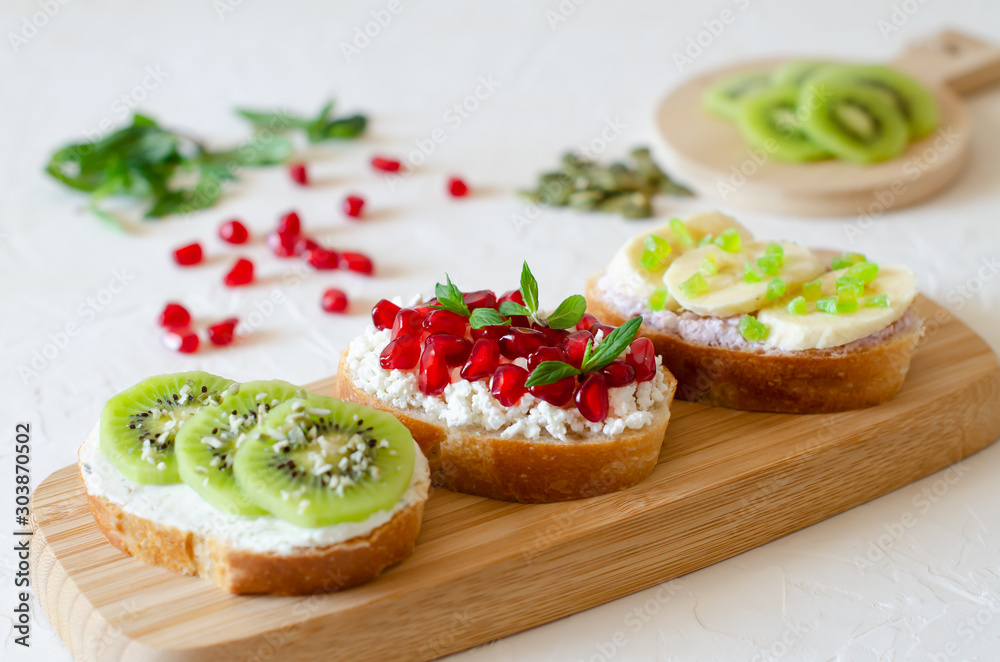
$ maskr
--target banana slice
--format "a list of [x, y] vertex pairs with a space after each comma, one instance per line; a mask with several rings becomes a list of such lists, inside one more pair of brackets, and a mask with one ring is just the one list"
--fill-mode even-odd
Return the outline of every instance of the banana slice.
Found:
[[[802, 283], [816, 278], [826, 270], [818, 257], [806, 248], [790, 242], [751, 242], [744, 245], [740, 252], [729, 253], [714, 245], [688, 251], [673, 261], [663, 276], [663, 282], [681, 307], [704, 316], [725, 317], [757, 311], [766, 304], [768, 283], [774, 277], [761, 273], [757, 265], [757, 259], [765, 256], [768, 243], [778, 243], [784, 251], [783, 263], [776, 275], [783, 280], [788, 293], [796, 291]], [[704, 276], [709, 288], [703, 294], [687, 295], [680, 285], [700, 271], [704, 261], [709, 254], [714, 254], [717, 266], [717, 274]], [[760, 282], [748, 283], [744, 281], [744, 264], [751, 262], [760, 277]]]
[[[664, 286], [663, 275], [670, 263], [687, 249], [675, 234], [668, 223], [633, 237], [618, 251], [606, 270], [620, 289], [643, 299], [648, 299], [657, 288]], [[750, 242], [753, 238], [749, 230], [730, 217], [718, 212], [708, 212], [689, 217], [684, 223], [692, 239], [695, 244], [705, 236], [710, 234], [716, 236], [729, 229], [736, 229], [744, 242]], [[656, 269], [647, 269], [641, 265], [640, 260], [645, 249], [644, 242], [650, 234], [667, 241], [673, 250]], [[668, 296], [665, 308], [671, 310], [678, 309], [677, 303], [672, 296]]]
[[[867, 293], [859, 299], [860, 305], [855, 312], [832, 314], [816, 310], [815, 302], [808, 303], [808, 313], [801, 315], [789, 313], [783, 303], [766, 308], [757, 315], [757, 320], [767, 326], [769, 330], [764, 346], [785, 350], [822, 349], [840, 346], [870, 335], [888, 326], [900, 318], [913, 301], [917, 292], [915, 274], [904, 265], [880, 264], [876, 278], [870, 282], [868, 288], [871, 294]], [[836, 296], [836, 280], [845, 273], [846, 268], [828, 273], [821, 278], [823, 297]], [[887, 294], [889, 303], [888, 307], [866, 307], [864, 303], [867, 296]]]

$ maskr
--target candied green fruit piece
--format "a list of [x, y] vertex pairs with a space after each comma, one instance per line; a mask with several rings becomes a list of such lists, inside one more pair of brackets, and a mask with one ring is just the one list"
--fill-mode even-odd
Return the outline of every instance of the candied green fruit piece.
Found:
[[802, 289], [802, 293], [806, 301], [815, 301], [821, 297], [822, 291], [822, 281], [820, 278], [815, 280], [804, 283]]
[[836, 288], [838, 295], [847, 295], [857, 297], [863, 293], [864, 289], [864, 282], [860, 279], [854, 276], [848, 275], [844, 275], [836, 280]]
[[797, 296], [789, 302], [786, 308], [788, 313], [796, 315], [805, 315], [808, 311], [806, 299], [802, 296]]
[[765, 248], [765, 255], [776, 256], [782, 259], [783, 262], [784, 252], [783, 247], [777, 243], [769, 243]]
[[708, 284], [701, 272], [695, 274], [685, 281], [681, 283], [680, 288], [684, 295], [690, 298], [695, 298], [705, 293], [708, 289]]
[[768, 283], [766, 291], [766, 300], [773, 300], [781, 297], [785, 294], [786, 288], [785, 282], [779, 277], [774, 277]]
[[865, 300], [864, 307], [873, 307], [888, 308], [890, 304], [890, 300], [888, 294], [883, 293], [881, 294], [875, 295]]
[[836, 313], [849, 313], [857, 311], [858, 307], [858, 302], [856, 297], [844, 294], [839, 294], [836, 299]]
[[757, 259], [757, 265], [764, 274], [772, 276], [776, 275], [784, 259], [776, 255], [766, 255]]
[[691, 248], [695, 243], [685, 223], [678, 218], [672, 218], [669, 222], [669, 226], [673, 234], [684, 248]]
[[718, 262], [715, 253], [709, 252], [704, 258], [699, 269], [704, 275], [709, 276], [715, 275], [718, 271]]
[[712, 244], [714, 238], [712, 234], [707, 234], [702, 237], [696, 246], [700, 248]]
[[649, 297], [648, 303], [650, 310], [656, 311], [660, 311], [664, 309], [669, 295], [668, 290], [664, 287], [657, 287]]
[[746, 262], [744, 266], [744, 270], [743, 279], [745, 283], [754, 283], [762, 281], [760, 277], [756, 272], [750, 262]]
[[731, 253], [735, 253], [742, 250], [742, 241], [738, 232], [734, 229], [727, 229], [714, 239], [713, 243], [721, 248], [725, 251]]
[[842, 256], [834, 257], [831, 261], [831, 269], [836, 270], [846, 268], [854, 264], [867, 262], [866, 258], [863, 254], [850, 252], [846, 252]]
[[766, 325], [760, 322], [755, 318], [746, 314], [740, 319], [739, 328], [741, 335], [747, 340], [753, 342], [761, 341], [767, 338], [769, 331]]
[[816, 309], [831, 314], [837, 314], [837, 297], [823, 297], [816, 300]]
[[860, 262], [849, 267], [845, 275], [856, 278], [866, 284], [874, 280], [878, 272], [878, 265], [874, 263], [864, 262]]
[[655, 235], [648, 235], [644, 241], [644, 250], [640, 258], [640, 265], [649, 270], [655, 270], [662, 266], [665, 259], [673, 250], [670, 244], [664, 239]]

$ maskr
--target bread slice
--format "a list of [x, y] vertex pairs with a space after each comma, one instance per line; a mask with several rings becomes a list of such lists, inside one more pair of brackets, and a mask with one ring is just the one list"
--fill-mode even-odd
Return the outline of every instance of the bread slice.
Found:
[[[156, 516], [140, 488], [165, 488], [188, 489], [186, 485], [136, 486], [135, 492], [112, 488], [111, 481], [126, 481], [99, 451], [96, 430], [80, 448], [80, 469], [87, 491], [88, 502], [98, 527], [113, 546], [141, 561], [183, 574], [202, 576], [229, 593], [264, 593], [282, 595], [300, 595], [340, 590], [374, 579], [386, 568], [406, 558], [411, 553], [421, 526], [423, 509], [430, 483], [427, 463], [418, 453], [407, 501], [393, 511], [388, 520], [361, 535], [331, 544], [298, 546], [290, 550], [268, 551], [246, 546], [234, 539], [225, 526], [228, 517], [202, 500], [203, 508], [190, 508], [183, 516], [191, 520], [186, 523], [177, 522], [177, 512], [170, 516]], [[203, 519], [214, 517], [223, 524], [208, 534]], [[143, 508], [139, 503], [143, 498], [147, 502]]]
[[[829, 413], [873, 406], [891, 399], [902, 385], [918, 342], [923, 333], [923, 324], [911, 306], [905, 315], [913, 315], [913, 323], [900, 326], [899, 330], [873, 343], [856, 343], [852, 346], [790, 352], [764, 351], [755, 348], [733, 349], [694, 342], [669, 332], [643, 325], [638, 333], [652, 341], [665, 366], [673, 373], [679, 383], [677, 397], [688, 401], [746, 410], [788, 413]], [[607, 325], [620, 325], [628, 319], [612, 302], [605, 299], [597, 284], [603, 273], [598, 273], [587, 282], [587, 310]]]
[[497, 499], [527, 503], [541, 503], [577, 499], [623, 490], [639, 482], [651, 472], [656, 464], [670, 415], [670, 408], [677, 381], [667, 372], [668, 391], [654, 409], [652, 422], [639, 429], [627, 429], [619, 435], [577, 434], [564, 441], [547, 437], [530, 439], [520, 436], [506, 438], [477, 427], [448, 427], [420, 410], [398, 408], [357, 387], [347, 364], [348, 349], [341, 356], [336, 383], [336, 397], [386, 411], [395, 416], [408, 428], [429, 462], [433, 484], [455, 491]]

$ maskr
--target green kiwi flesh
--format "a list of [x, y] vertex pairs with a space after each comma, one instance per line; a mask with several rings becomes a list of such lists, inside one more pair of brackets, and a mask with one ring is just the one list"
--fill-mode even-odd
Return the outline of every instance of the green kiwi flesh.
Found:
[[802, 132], [796, 107], [799, 93], [798, 88], [791, 85], [782, 85], [747, 94], [738, 108], [737, 123], [744, 138], [751, 146], [763, 149], [771, 156], [778, 160], [792, 162], [813, 161], [828, 158], [831, 153], [811, 140]]
[[721, 118], [735, 122], [737, 118], [737, 110], [742, 99], [749, 93], [765, 89], [771, 85], [771, 78], [769, 72], [755, 72], [751, 73], [741, 73], [728, 76], [719, 81], [706, 91], [703, 97], [703, 105], [711, 113]]

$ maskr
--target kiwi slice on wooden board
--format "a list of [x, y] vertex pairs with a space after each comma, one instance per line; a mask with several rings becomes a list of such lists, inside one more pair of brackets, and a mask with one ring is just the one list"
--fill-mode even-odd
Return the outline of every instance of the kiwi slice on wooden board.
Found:
[[839, 78], [881, 91], [889, 97], [907, 123], [910, 140], [916, 140], [931, 134], [939, 125], [940, 117], [936, 101], [931, 91], [913, 78], [896, 69], [882, 65], [842, 65], [830, 65], [820, 73], [828, 73]]
[[747, 94], [740, 103], [737, 112], [737, 124], [744, 138], [751, 146], [763, 149], [771, 156], [778, 160], [792, 162], [814, 161], [831, 157], [831, 153], [814, 142], [802, 131], [797, 106], [799, 91], [793, 84], [773, 87]]
[[411, 433], [391, 414], [317, 394], [294, 398], [273, 409], [236, 452], [234, 474], [238, 485], [257, 506], [288, 522], [304, 528], [317, 528], [345, 522], [364, 521], [375, 512], [392, 509], [409, 487], [417, 451]]
[[239, 390], [226, 396], [219, 405], [204, 408], [187, 421], [176, 437], [175, 452], [180, 479], [192, 488], [205, 500], [220, 510], [232, 515], [259, 516], [268, 512], [255, 504], [237, 485], [232, 469], [236, 451], [271, 409], [292, 398], [306, 396], [304, 390], [287, 382], [273, 380], [245, 382], [239, 385]]
[[772, 83], [776, 86], [782, 86], [789, 85], [798, 87], [802, 85], [807, 79], [823, 71], [831, 65], [830, 62], [815, 60], [797, 60], [789, 62], [774, 69], [771, 75]]
[[727, 76], [716, 83], [705, 92], [702, 101], [706, 110], [724, 119], [735, 122], [737, 118], [737, 113], [740, 102], [747, 94], [765, 89], [771, 86], [771, 73], [765, 72], [740, 73]]
[[886, 92], [856, 82], [850, 77], [835, 73], [818, 75], [808, 79], [801, 89], [797, 106], [802, 130], [811, 140], [839, 158], [853, 163], [864, 164], [887, 160], [899, 155], [908, 144], [909, 132], [907, 122]]
[[204, 407], [218, 405], [230, 389], [235, 390], [236, 384], [231, 381], [205, 372], [193, 371], [151, 377], [123, 391], [110, 399], [102, 410], [99, 427], [101, 450], [126, 478], [139, 484], [165, 484], [180, 482], [174, 450], [175, 437], [189, 419]]

